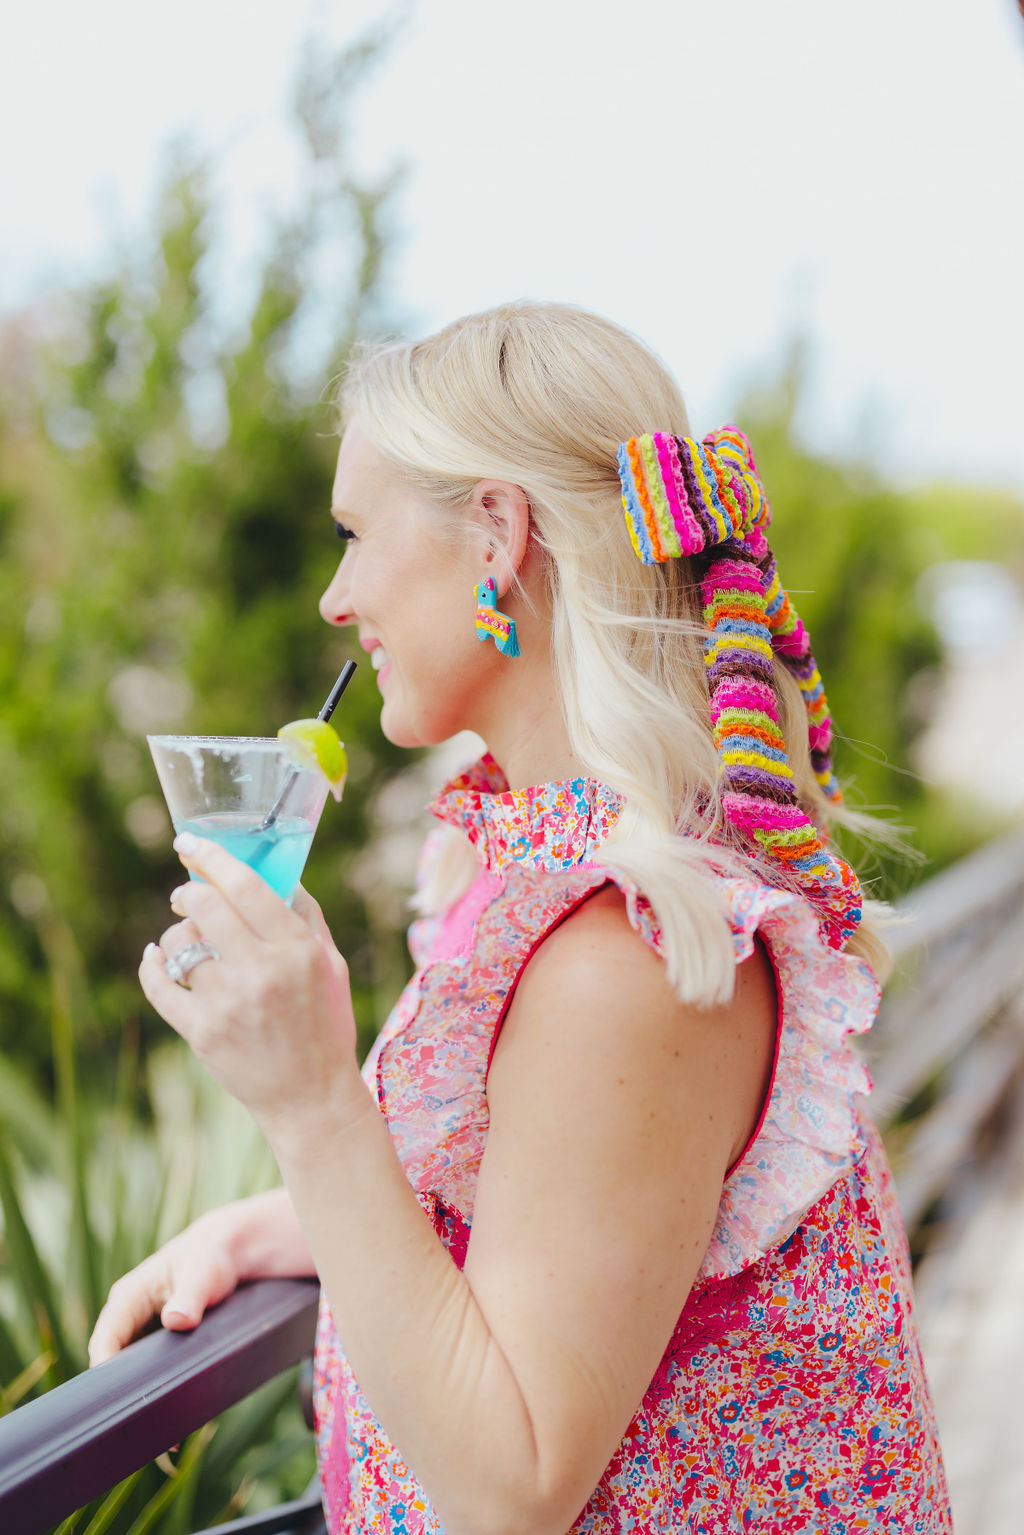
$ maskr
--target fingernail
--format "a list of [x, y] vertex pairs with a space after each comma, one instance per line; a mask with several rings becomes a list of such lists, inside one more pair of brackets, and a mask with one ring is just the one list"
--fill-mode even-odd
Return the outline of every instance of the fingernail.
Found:
[[171, 892], [170, 903], [172, 906], [179, 901], [188, 887], [185, 885], [177, 887]]
[[150, 942], [145, 946], [143, 958], [147, 959], [156, 953], [158, 946], [156, 943]]
[[165, 1307], [162, 1314], [164, 1319], [175, 1319], [189, 1323], [194, 1323], [195, 1319], [192, 1315], [177, 1307]]
[[193, 854], [198, 849], [198, 840], [193, 834], [187, 832], [177, 835], [172, 844], [175, 851], [186, 856]]

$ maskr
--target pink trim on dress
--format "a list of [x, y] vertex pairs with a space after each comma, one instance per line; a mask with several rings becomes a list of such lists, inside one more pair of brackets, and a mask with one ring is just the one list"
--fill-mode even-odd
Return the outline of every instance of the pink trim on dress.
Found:
[[770, 945], [762, 942], [773, 972], [776, 996], [776, 1013], [772, 1064], [758, 1119], [740, 1153], [729, 1166], [726, 1175], [727, 1182], [737, 1167], [742, 1163], [760, 1134], [766, 1119], [773, 1094], [780, 1059], [783, 1030], [784, 997], [777, 966]]

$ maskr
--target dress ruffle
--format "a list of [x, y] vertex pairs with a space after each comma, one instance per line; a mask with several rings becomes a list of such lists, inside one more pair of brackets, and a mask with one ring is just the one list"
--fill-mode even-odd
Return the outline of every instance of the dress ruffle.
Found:
[[[709, 1248], [697, 1274], [698, 1283], [738, 1273], [787, 1240], [808, 1212], [867, 1151], [862, 1101], [872, 1090], [871, 1079], [850, 1038], [869, 1031], [877, 1011], [881, 988], [867, 963], [822, 943], [818, 916], [804, 897], [748, 879], [711, 870], [726, 904], [737, 965], [751, 956], [757, 934], [766, 945], [775, 973], [780, 1012], [772, 1080], [763, 1117], [745, 1151], [726, 1178]], [[625, 897], [630, 925], [659, 953], [662, 937], [651, 907], [632, 881], [608, 870]]]
[[[697, 1280], [711, 1280], [740, 1272], [790, 1237], [805, 1215], [866, 1152], [862, 1099], [871, 1091], [871, 1080], [851, 1041], [871, 1028], [881, 991], [868, 964], [823, 942], [819, 916], [803, 895], [769, 886], [756, 878], [711, 868], [730, 925], [737, 964], [752, 955], [756, 934], [765, 942], [775, 971], [780, 1009], [775, 1063], [765, 1111], [751, 1142], [726, 1179], [712, 1239]], [[650, 904], [632, 881], [610, 868], [602, 870], [601, 847], [616, 818], [620, 801], [605, 787], [587, 780], [511, 791], [499, 765], [486, 755], [446, 787], [431, 806], [435, 815], [465, 831], [490, 879], [507, 880], [511, 865], [546, 869], [551, 875], [581, 867], [605, 874], [622, 889], [631, 925], [652, 949], [661, 952], [661, 932]], [[428, 932], [432, 944], [444, 947], [445, 920]], [[465, 899], [479, 916], [473, 891]]]
[[621, 810], [621, 799], [605, 785], [583, 778], [512, 790], [495, 759], [486, 754], [446, 787], [429, 806], [433, 814], [463, 831], [474, 848], [481, 866], [500, 876], [512, 863], [557, 872], [588, 862], [607, 837]]
[[879, 1006], [880, 986], [866, 962], [821, 944], [817, 916], [804, 897], [736, 877], [723, 877], [737, 964], [752, 955], [756, 934], [764, 941], [776, 973], [780, 1013], [775, 1065], [764, 1116], [745, 1153], [727, 1176], [711, 1241], [697, 1277], [705, 1281], [737, 1273], [785, 1241], [797, 1228], [805, 1215], [867, 1151], [862, 1102], [873, 1087], [866, 1067], [854, 1049], [851, 1038], [869, 1031]]

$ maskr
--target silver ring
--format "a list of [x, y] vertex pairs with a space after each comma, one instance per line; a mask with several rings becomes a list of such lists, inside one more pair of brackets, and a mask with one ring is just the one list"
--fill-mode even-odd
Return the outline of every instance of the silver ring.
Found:
[[166, 959], [165, 968], [167, 975], [179, 985], [184, 985], [190, 972], [205, 960], [212, 959], [219, 959], [219, 955], [215, 949], [203, 939], [187, 945]]

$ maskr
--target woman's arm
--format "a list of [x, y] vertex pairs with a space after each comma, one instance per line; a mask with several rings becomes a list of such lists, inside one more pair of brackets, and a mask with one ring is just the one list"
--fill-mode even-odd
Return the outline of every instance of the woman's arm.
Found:
[[90, 1365], [98, 1365], [131, 1342], [155, 1314], [169, 1330], [187, 1330], [198, 1324], [207, 1308], [225, 1298], [243, 1281], [258, 1278], [314, 1275], [314, 1264], [287, 1189], [281, 1188], [208, 1211], [113, 1285], [89, 1341]]
[[346, 1095], [347, 1108], [280, 1116], [265, 1127], [305, 1231], [352, 1367], [374, 1411], [422, 1482], [451, 1535], [561, 1535], [585, 1504], [653, 1376], [710, 1238], [726, 1170], [756, 1124], [773, 1054], [776, 1002], [770, 967], [761, 951], [740, 968], [734, 1002], [706, 1012], [680, 1004], [666, 983], [663, 966], [631, 929], [617, 891], [593, 898], [545, 942], [524, 973], [497, 1047], [488, 1084], [491, 1119], [464, 1274], [453, 1265], [412, 1193], [376, 1105], [363, 1087]]
[[[204, 1214], [147, 1259], [115, 1282], [94, 1326], [88, 1345], [90, 1364], [96, 1366], [129, 1344], [156, 1314], [168, 1330], [188, 1330], [197, 1325], [208, 1307], [227, 1297], [241, 1282], [258, 1278], [315, 1276], [315, 1267], [287, 1190], [282, 1188], [231, 1203]], [[299, 885], [293, 897], [292, 908], [327, 953], [337, 953], [317, 902]]]

